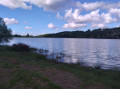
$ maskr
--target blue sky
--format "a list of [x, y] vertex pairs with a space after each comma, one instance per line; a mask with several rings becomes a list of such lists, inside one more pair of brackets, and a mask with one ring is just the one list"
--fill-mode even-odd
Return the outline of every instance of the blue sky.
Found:
[[106, 0], [0, 0], [0, 17], [4, 18], [4, 20], [9, 28], [11, 28], [13, 32], [13, 34], [21, 34], [23, 35], [28, 33], [32, 35], [36, 35], [48, 33], [54, 33], [63, 31], [67, 31], [82, 30], [84, 31], [88, 29], [102, 28], [106, 28], [120, 26], [119, 22], [120, 18], [120, 1], [116, 0], [110, 0], [112, 1]]

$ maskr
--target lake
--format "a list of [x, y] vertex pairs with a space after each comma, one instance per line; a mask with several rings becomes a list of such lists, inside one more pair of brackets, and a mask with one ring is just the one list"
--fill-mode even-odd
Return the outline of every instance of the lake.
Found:
[[120, 68], [120, 40], [118, 39], [91, 39], [73, 38], [14, 38], [10, 41], [9, 45], [15, 44], [18, 43], [23, 43], [28, 45], [32, 47], [34, 47], [40, 49], [45, 49], [51, 51], [49, 52], [58, 53], [62, 53], [72, 56], [67, 58], [61, 59], [62, 62], [69, 63], [78, 63], [78, 62], [82, 63], [87, 66], [93, 66], [91, 67], [100, 66], [104, 69], [119, 68]]

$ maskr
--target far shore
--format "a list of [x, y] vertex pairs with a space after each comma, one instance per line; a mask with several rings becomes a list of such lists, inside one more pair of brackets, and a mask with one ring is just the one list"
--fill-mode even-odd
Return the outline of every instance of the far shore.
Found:
[[15, 38], [54, 38], [52, 39], [56, 38], [61, 39], [61, 38], [68, 39], [108, 39], [109, 40], [110, 39], [119, 40], [120, 38], [76, 38], [64, 37], [12, 37]]

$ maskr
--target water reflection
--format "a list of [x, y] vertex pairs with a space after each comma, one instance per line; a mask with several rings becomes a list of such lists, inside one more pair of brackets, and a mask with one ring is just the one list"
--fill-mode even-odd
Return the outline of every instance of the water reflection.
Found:
[[101, 65], [103, 69], [104, 68], [120, 67], [120, 45], [120, 40], [110, 39], [84, 39], [64, 38], [15, 38], [8, 44], [11, 45], [15, 43], [24, 43], [33, 47], [40, 49], [44, 49], [48, 50], [52, 53], [63, 53], [67, 55], [70, 55], [70, 57], [63, 57], [65, 58], [60, 60], [60, 61], [70, 63], [75, 63], [79, 62], [83, 63], [88, 66], [92, 66]]

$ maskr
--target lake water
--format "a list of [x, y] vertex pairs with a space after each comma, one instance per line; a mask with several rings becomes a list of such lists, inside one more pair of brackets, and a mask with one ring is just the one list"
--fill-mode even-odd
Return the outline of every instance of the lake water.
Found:
[[72, 56], [69, 58], [65, 58], [61, 60], [62, 62], [71, 63], [79, 63], [77, 62], [83, 63], [83, 64], [88, 66], [92, 66], [92, 67], [100, 65], [103, 69], [116, 68], [120, 68], [120, 40], [118, 39], [90, 39], [72, 38], [13, 38], [9, 44], [10, 45], [17, 43], [24, 43], [32, 47], [34, 47], [40, 49], [45, 49], [50, 51], [51, 52], [58, 53], [62, 53]]

